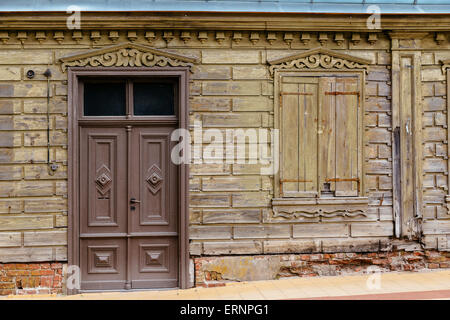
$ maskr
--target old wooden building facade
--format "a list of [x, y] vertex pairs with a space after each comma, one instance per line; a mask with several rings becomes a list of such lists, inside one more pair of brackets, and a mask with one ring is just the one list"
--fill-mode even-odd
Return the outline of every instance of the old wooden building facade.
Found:
[[[233, 281], [267, 279], [297, 275], [326, 275], [365, 271], [368, 266], [378, 266], [382, 271], [448, 268], [450, 244], [449, 148], [450, 16], [445, 13], [382, 14], [379, 28], [370, 28], [367, 12], [349, 13], [111, 12], [81, 12], [81, 28], [68, 29], [67, 12], [9, 12], [0, 14], [0, 294], [46, 292], [77, 292], [76, 279], [68, 287], [64, 279], [80, 270], [81, 290], [113, 290], [200, 286]], [[177, 128], [191, 133], [190, 164], [174, 164], [173, 153], [180, 144], [172, 136]]]

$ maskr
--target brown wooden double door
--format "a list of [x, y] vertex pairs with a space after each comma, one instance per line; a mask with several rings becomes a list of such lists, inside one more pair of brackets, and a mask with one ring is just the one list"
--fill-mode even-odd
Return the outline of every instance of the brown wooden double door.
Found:
[[177, 287], [179, 283], [178, 222], [179, 203], [178, 190], [178, 168], [170, 159], [172, 146], [176, 142], [171, 142], [170, 136], [176, 125], [161, 125], [141, 126], [125, 125], [113, 127], [95, 127], [89, 126], [80, 128], [80, 147], [79, 151], [80, 171], [79, 191], [80, 197], [80, 244], [81, 290], [90, 290], [164, 288]]

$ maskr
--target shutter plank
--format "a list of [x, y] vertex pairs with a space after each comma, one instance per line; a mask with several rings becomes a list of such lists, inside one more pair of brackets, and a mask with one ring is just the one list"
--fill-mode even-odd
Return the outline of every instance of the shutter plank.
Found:
[[359, 97], [357, 93], [358, 89], [358, 85], [356, 79], [350, 78], [336, 78], [336, 92], [341, 93], [335, 95], [336, 99], [336, 149], [340, 151], [336, 155], [336, 187], [335, 196], [357, 196], [358, 192], [357, 187], [358, 169], [358, 143], [357, 139], [358, 117], [358, 101]]
[[329, 181], [335, 179], [336, 175], [336, 162], [335, 164], [336, 156], [336, 139], [335, 118], [336, 114], [335, 107], [335, 103], [336, 97], [332, 95], [326, 95], [325, 92], [331, 92], [335, 91], [335, 78], [331, 77], [321, 77], [320, 93], [321, 99], [319, 138], [320, 137], [320, 175], [321, 173], [320, 189], [324, 190], [324, 183], [330, 183], [330, 191], [335, 191], [335, 181]]
[[[282, 187], [283, 195], [287, 195], [290, 193], [298, 192], [298, 183], [297, 183], [299, 171], [298, 162], [299, 153], [298, 146], [298, 113], [299, 95], [282, 95], [282, 106], [281, 110], [282, 116], [282, 150], [283, 154], [282, 159], [282, 174], [280, 178], [282, 179]], [[298, 84], [282, 84], [282, 92], [298, 93]]]
[[303, 165], [302, 169], [304, 171], [300, 173], [300, 179], [306, 181], [300, 184], [300, 189], [301, 191], [317, 193], [317, 168], [318, 170], [317, 146], [318, 142], [317, 127], [318, 106], [317, 85], [313, 84], [305, 84], [303, 85], [299, 85], [304, 87], [303, 92], [313, 95], [305, 95], [301, 97], [303, 107], [303, 111], [301, 127], [303, 128], [303, 132], [300, 136], [300, 142], [302, 146], [299, 158], [302, 158]]
[[317, 144], [318, 143], [317, 132], [318, 78], [307, 78], [297, 77], [293, 82], [291, 77], [288, 84], [283, 82], [281, 90], [282, 98], [282, 105], [281, 109], [282, 117], [282, 141], [283, 155], [281, 180], [282, 190], [282, 195], [288, 197], [313, 197], [317, 195], [318, 191], [318, 183], [317, 179], [318, 173]]

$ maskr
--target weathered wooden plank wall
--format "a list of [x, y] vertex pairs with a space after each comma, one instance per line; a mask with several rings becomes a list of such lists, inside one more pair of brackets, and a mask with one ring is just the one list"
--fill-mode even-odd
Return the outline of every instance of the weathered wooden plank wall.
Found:
[[[276, 216], [272, 209], [272, 200], [279, 195], [278, 175], [260, 176], [260, 164], [225, 163], [191, 164], [190, 169], [190, 223], [191, 255], [229, 255], [323, 251], [375, 250], [387, 248], [394, 235], [394, 207], [397, 200], [393, 195], [393, 186], [404, 186], [399, 207], [406, 217], [412, 217], [411, 207], [418, 208], [423, 220], [423, 241], [428, 248], [448, 249], [450, 215], [447, 208], [448, 190], [448, 75], [441, 70], [441, 60], [450, 59], [450, 41], [437, 44], [435, 33], [388, 36], [380, 31], [369, 41], [369, 33], [353, 33], [343, 30], [318, 32], [274, 31], [233, 31], [127, 30], [54, 31], [44, 30], [3, 31], [0, 35], [0, 145], [0, 262], [60, 260], [67, 260], [67, 73], [61, 72], [59, 58], [66, 55], [130, 41], [198, 58], [200, 62], [193, 70], [190, 86], [190, 124], [200, 120], [204, 129], [214, 128], [225, 134], [227, 129], [274, 128], [277, 121], [275, 108], [280, 103], [275, 81], [269, 71], [269, 61], [319, 47], [371, 61], [362, 87], [350, 82], [335, 83], [336, 91], [362, 91], [364, 111], [360, 153], [345, 153], [343, 157], [361, 158], [361, 190], [367, 198], [366, 216]], [[295, 179], [312, 181], [289, 186], [284, 190], [314, 190], [333, 169], [335, 160], [323, 160], [328, 164], [318, 170], [318, 176], [311, 175], [318, 165], [306, 156], [287, 169], [304, 173]], [[50, 92], [51, 157], [60, 167], [52, 176], [47, 170], [46, 127], [46, 103], [47, 83], [43, 73], [49, 67], [51, 71]], [[401, 177], [394, 185], [396, 174], [393, 163], [393, 129], [398, 126], [400, 130], [400, 144], [409, 143], [409, 150], [401, 149]], [[320, 91], [315, 84], [285, 83], [281, 90], [300, 93]], [[336, 128], [340, 135], [335, 137], [356, 150], [356, 138], [350, 130]], [[325, 96], [321, 104], [334, 97], [336, 104], [347, 105], [357, 103], [354, 95]], [[322, 154], [329, 159], [333, 143], [321, 137], [317, 143], [323, 146]], [[293, 110], [283, 118], [285, 123], [307, 120]], [[332, 190], [344, 184], [353, 190], [358, 187], [356, 181], [330, 182]], [[407, 116], [415, 133], [414, 139], [405, 141]], [[353, 126], [354, 114], [338, 113], [344, 123]], [[345, 176], [354, 176], [357, 167], [338, 166]], [[300, 104], [301, 96], [290, 95], [282, 97], [287, 103]], [[350, 203], [343, 199], [341, 203], [322, 205], [343, 208]], [[249, 150], [246, 143], [235, 143], [235, 149]], [[303, 148], [316, 148], [316, 141], [312, 138]], [[36, 75], [32, 80], [26, 77], [27, 70], [34, 70]], [[304, 207], [312, 210], [318, 206], [305, 203]], [[405, 177], [412, 177], [415, 183], [405, 183]], [[410, 228], [403, 218], [402, 231]], [[359, 203], [350, 205], [358, 209], [364, 206]], [[332, 86], [326, 82], [318, 87]], [[295, 138], [292, 144], [301, 144]]]

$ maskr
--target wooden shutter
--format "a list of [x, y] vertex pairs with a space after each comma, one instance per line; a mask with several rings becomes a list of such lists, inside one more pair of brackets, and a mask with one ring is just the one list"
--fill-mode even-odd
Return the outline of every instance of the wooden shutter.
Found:
[[326, 92], [335, 92], [336, 84], [335, 78], [322, 77], [324, 78], [320, 78], [320, 89], [319, 114], [319, 162], [320, 190], [325, 192], [325, 183], [328, 184], [330, 192], [335, 192], [335, 183], [332, 179], [336, 177], [336, 134], [335, 123], [336, 119], [335, 102], [335, 96], [324, 94]]
[[359, 184], [358, 156], [360, 152], [359, 148], [358, 133], [359, 122], [358, 120], [360, 92], [357, 78], [345, 77], [322, 77], [320, 81], [319, 124], [319, 137], [320, 188], [323, 192], [328, 185], [335, 196], [357, 196]]
[[280, 103], [280, 108], [282, 139], [281, 151], [282, 149], [280, 180], [280, 191], [282, 196], [287, 197], [313, 197], [318, 195], [318, 134], [317, 130], [318, 108], [318, 89], [319, 79], [316, 77], [283, 77], [281, 82]]

